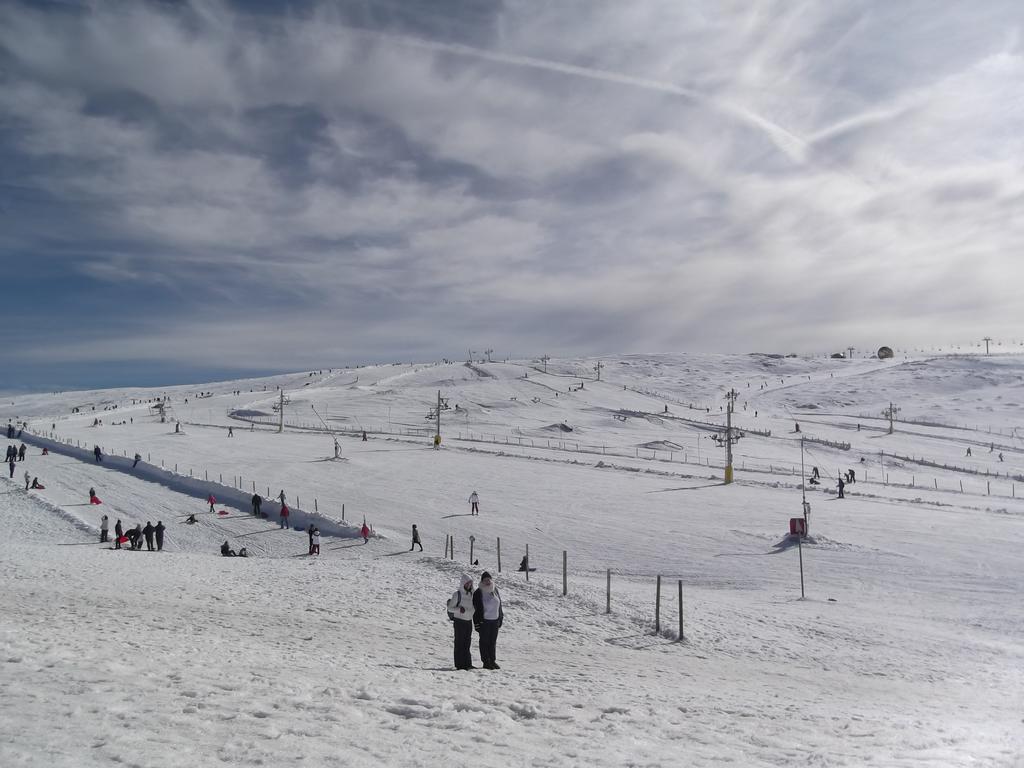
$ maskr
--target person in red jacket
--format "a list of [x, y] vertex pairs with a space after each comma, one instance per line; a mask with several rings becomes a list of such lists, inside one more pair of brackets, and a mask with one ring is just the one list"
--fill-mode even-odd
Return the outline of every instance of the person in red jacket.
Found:
[[210, 511], [211, 513], [215, 511], [215, 507], [216, 499], [212, 493], [208, 495], [207, 501], [210, 506]]
[[284, 529], [288, 527], [289, 508], [286, 505], [282, 504], [280, 514], [280, 528]]
[[368, 543], [370, 532], [369, 527], [364, 520], [360, 533], [364, 541], [364, 544]]

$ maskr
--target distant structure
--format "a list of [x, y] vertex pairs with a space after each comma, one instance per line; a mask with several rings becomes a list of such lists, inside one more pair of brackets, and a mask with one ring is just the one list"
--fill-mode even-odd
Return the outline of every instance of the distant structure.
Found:
[[839, 352], [840, 353], [834, 353], [829, 356], [833, 359], [845, 359], [845, 355], [843, 353]]
[[878, 349], [877, 354], [878, 359], [890, 359], [894, 357], [894, 352], [889, 346], [883, 346]]

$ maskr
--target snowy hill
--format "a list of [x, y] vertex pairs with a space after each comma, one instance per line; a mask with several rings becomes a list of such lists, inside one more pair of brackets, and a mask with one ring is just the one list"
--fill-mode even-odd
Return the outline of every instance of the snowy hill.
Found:
[[[24, 423], [27, 454], [0, 495], [8, 535], [0, 542], [5, 737], [0, 742], [0, 765], [214, 764], [419, 765], [1024, 765], [1024, 612], [1019, 596], [1024, 590], [1024, 420], [1021, 415], [1024, 357], [838, 360], [748, 355], [632, 355], [594, 359], [458, 363], [381, 365], [179, 387], [8, 396], [0, 408], [0, 423]], [[454, 672], [445, 601], [465, 569], [495, 573], [508, 616], [497, 643], [501, 671]], [[165, 553], [118, 552], [96, 542], [102, 513], [130, 525], [162, 520], [168, 529]], [[788, 520], [801, 514], [801, 437], [807, 474], [818, 466], [823, 484], [806, 487], [812, 535], [798, 552]], [[735, 483], [723, 486], [725, 393], [736, 389]], [[303, 526], [312, 521], [325, 533], [321, 557], [309, 557]], [[282, 530], [275, 498], [283, 489], [294, 514]], [[837, 500], [835, 478], [852, 468], [858, 480]], [[245, 560], [218, 556], [224, 540], [255, 555]], [[440, 390], [442, 449], [430, 447]], [[661, 631], [655, 631], [655, 580], [662, 576]], [[421, 530], [425, 552], [408, 552], [412, 524]], [[263, 495], [266, 520], [251, 515], [249, 496]], [[881, 412], [892, 402], [900, 409], [893, 434]], [[685, 601], [685, 639], [679, 639], [678, 583]], [[480, 493], [481, 515], [469, 517], [468, 495]], [[528, 546], [533, 574], [514, 572]], [[364, 518], [376, 534], [364, 545], [357, 530]], [[26, 493], [25, 471], [47, 487]], [[567, 595], [562, 596], [562, 552], [568, 564]], [[802, 557], [808, 599], [799, 600]], [[90, 486], [105, 503], [88, 505]], [[604, 613], [610, 571], [611, 614]]]

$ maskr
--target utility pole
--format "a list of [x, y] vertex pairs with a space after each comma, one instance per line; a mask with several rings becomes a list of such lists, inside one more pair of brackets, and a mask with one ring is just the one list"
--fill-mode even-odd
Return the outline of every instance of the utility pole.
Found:
[[801, 433], [801, 480], [802, 502], [802, 509], [805, 523], [804, 530], [804, 535], [809, 534], [809, 519], [810, 505], [806, 498], [806, 478], [804, 452], [804, 435]]
[[993, 338], [985, 336], [983, 340], [985, 344], [986, 349], [985, 353], [987, 357], [989, 354], [989, 345]]
[[882, 415], [889, 419], [889, 427], [888, 434], [893, 434], [894, 429], [893, 424], [895, 417], [902, 409], [895, 407], [891, 401], [889, 407], [882, 412]]
[[280, 390], [279, 411], [279, 426], [278, 433], [283, 433], [284, 411], [284, 391], [283, 386]]
[[852, 360], [853, 356], [855, 349], [855, 348], [851, 346], [847, 348], [849, 355], [848, 353], [848, 358]]
[[434, 444], [435, 448], [439, 448], [441, 440], [441, 394], [439, 389], [438, 391], [436, 413], [436, 431], [434, 439]]
[[549, 356], [545, 354], [545, 355], [540, 358], [544, 366], [544, 373], [548, 372], [547, 371], [547, 363], [550, 358]]
[[594, 368], [596, 372], [597, 376], [596, 380], [600, 382], [601, 370], [604, 367], [601, 361], [598, 361]]
[[738, 396], [738, 391], [731, 389], [726, 395], [727, 399], [727, 425], [726, 438], [727, 458], [724, 476], [724, 484], [730, 484], [733, 480], [733, 460], [732, 447], [733, 441], [731, 421], [735, 401]]

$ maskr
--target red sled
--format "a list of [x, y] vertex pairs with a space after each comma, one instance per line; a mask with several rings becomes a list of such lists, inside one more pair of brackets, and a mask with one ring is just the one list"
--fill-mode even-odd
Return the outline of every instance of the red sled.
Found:
[[90, 498], [90, 504], [94, 505], [98, 505], [102, 504], [102, 502], [98, 497], [94, 496]]
[[127, 536], [122, 536], [118, 539], [118, 543], [125, 544], [123, 543], [128, 543], [129, 539]]
[[218, 512], [217, 513], [218, 516], [226, 516], [230, 513], [226, 510], [222, 510]]

